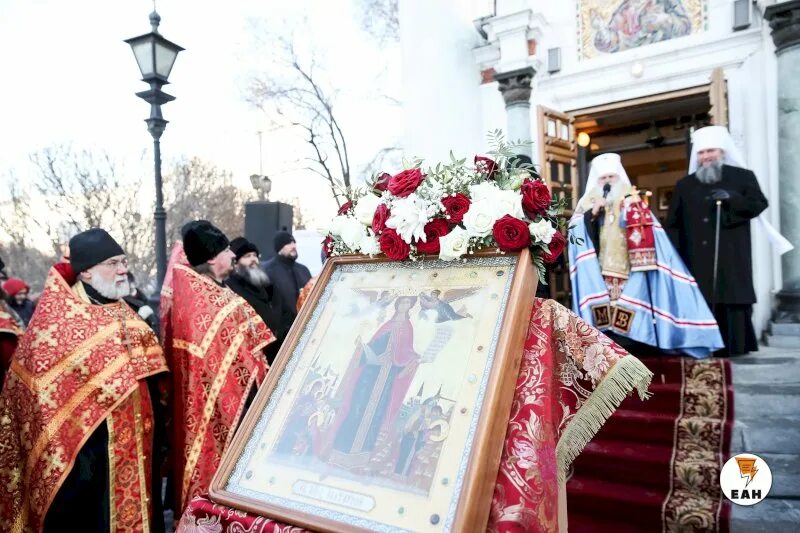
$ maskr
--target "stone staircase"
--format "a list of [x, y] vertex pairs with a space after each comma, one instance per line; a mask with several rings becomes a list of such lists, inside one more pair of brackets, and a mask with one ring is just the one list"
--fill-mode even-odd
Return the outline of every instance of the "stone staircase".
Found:
[[794, 349], [800, 349], [800, 323], [779, 323], [770, 321], [768, 329], [764, 334], [764, 341], [768, 346], [777, 348]]
[[746, 452], [757, 454], [767, 462], [773, 475], [773, 485], [768, 497], [752, 507], [732, 505], [731, 532], [736, 533], [764, 532], [777, 533], [800, 531], [800, 344], [782, 348], [778, 345], [786, 335], [778, 334], [783, 329], [779, 328], [771, 338], [779, 340], [757, 352], [731, 359], [734, 388], [734, 414], [735, 422], [731, 446], [731, 455]]

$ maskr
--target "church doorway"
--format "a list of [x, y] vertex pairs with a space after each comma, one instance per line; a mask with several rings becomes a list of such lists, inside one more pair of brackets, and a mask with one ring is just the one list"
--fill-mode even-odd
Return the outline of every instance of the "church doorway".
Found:
[[[587, 108], [562, 112], [539, 106], [539, 139], [541, 172], [555, 194], [569, 198], [573, 208], [584, 192], [591, 160], [602, 153], [619, 153], [631, 181], [638, 189], [650, 192], [649, 201], [651, 208], [662, 222], [666, 219], [675, 183], [686, 174], [689, 164], [691, 132], [709, 124], [727, 125], [727, 96], [724, 75], [720, 68], [712, 73], [709, 83], [700, 86]], [[552, 271], [550, 278], [551, 297], [566, 305], [570, 306], [569, 267], [565, 265]]]
[[686, 175], [689, 162], [691, 131], [713, 123], [712, 108], [709, 85], [672, 93], [643, 98], [639, 101], [618, 103], [572, 112], [578, 145], [577, 169], [580, 194], [582, 194], [588, 177], [589, 162], [596, 156], [610, 152], [619, 153], [625, 168], [632, 182], [638, 189], [650, 192], [650, 206], [659, 218], [664, 221], [670, 204], [672, 191], [677, 180]]

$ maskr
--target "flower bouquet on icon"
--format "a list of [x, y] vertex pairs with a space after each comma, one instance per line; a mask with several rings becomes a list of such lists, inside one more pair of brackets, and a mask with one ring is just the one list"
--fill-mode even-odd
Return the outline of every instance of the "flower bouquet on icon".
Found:
[[566, 246], [567, 220], [562, 215], [567, 204], [567, 199], [552, 197], [547, 186], [530, 163], [523, 162], [513, 150], [520, 144], [507, 144], [500, 131], [490, 133], [490, 150], [487, 156], [476, 155], [471, 163], [451, 155], [451, 162], [423, 169], [421, 161], [414, 161], [396, 175], [384, 173], [377, 176], [362, 189], [354, 190], [329, 225], [323, 247], [326, 256], [361, 254], [373, 256], [382, 254], [394, 261], [422, 261], [431, 255], [446, 261], [459, 260], [483, 250], [510, 253], [529, 248], [541, 282], [545, 284], [545, 265], [556, 262]]

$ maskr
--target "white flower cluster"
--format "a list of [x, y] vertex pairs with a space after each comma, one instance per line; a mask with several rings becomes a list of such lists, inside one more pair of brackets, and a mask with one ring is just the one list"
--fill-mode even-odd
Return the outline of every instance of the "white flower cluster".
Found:
[[507, 189], [500, 188], [495, 181], [490, 181], [462, 166], [447, 166], [430, 172], [414, 193], [402, 198], [384, 192], [381, 197], [370, 191], [354, 201], [354, 206], [349, 213], [335, 217], [326, 232], [333, 237], [332, 254], [355, 253], [374, 255], [381, 253], [378, 238], [372, 230], [372, 224], [375, 213], [382, 203], [391, 211], [385, 227], [394, 229], [403, 240], [412, 247], [412, 260], [416, 242], [426, 242], [425, 226], [435, 218], [446, 218], [446, 209], [441, 201], [458, 193], [466, 194], [470, 200], [470, 207], [463, 217], [462, 223], [452, 228], [448, 234], [439, 238], [440, 248], [439, 258], [447, 261], [459, 259], [479, 248], [495, 244], [492, 235], [495, 222], [507, 215], [527, 222], [533, 245], [548, 245], [557, 229], [546, 217], [534, 222], [526, 218], [522, 206], [522, 196], [519, 190], [522, 180], [506, 182]]

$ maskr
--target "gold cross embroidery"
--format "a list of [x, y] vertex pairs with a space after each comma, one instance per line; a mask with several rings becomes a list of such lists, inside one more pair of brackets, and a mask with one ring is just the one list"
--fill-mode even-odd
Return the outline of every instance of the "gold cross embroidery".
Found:
[[55, 383], [53, 383], [40, 390], [39, 396], [39, 400], [41, 404], [55, 410], [57, 403], [53, 396], [56, 391], [57, 387]]
[[31, 348], [35, 349], [42, 345], [42, 344], [46, 344], [51, 347], [57, 347], [57, 340], [53, 338], [53, 334], [57, 329], [57, 324], [51, 324], [46, 328], [38, 331], [35, 336], [34, 340], [31, 343]]
[[62, 460], [63, 448], [60, 446], [51, 452], [47, 452], [43, 455], [43, 459], [46, 463], [44, 473], [47, 478], [54, 473], [62, 471], [66, 466], [65, 462]]
[[66, 311], [65, 318], [68, 319], [82, 318], [87, 320], [91, 318], [90, 314], [88, 312], [83, 305], [77, 303], [71, 300], [67, 300], [67, 304], [68, 310]]

